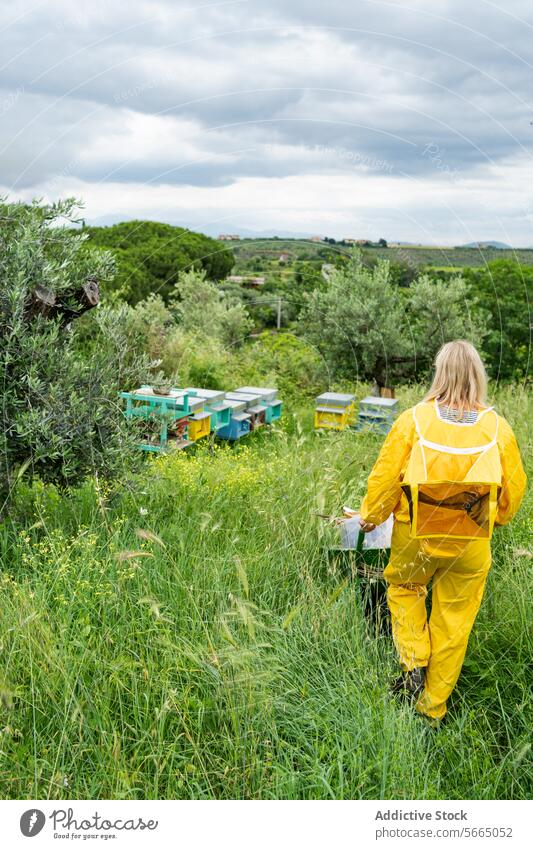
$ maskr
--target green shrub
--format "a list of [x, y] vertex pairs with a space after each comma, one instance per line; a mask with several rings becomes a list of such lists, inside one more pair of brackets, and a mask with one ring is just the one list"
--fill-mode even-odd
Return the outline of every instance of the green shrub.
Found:
[[31, 305], [36, 287], [75, 307], [76, 294], [89, 276], [109, 279], [114, 268], [108, 254], [86, 248], [86, 234], [72, 232], [71, 224], [78, 208], [72, 200], [50, 206], [3, 204], [1, 208], [2, 224], [0, 231], [0, 274], [2, 281], [0, 300], [0, 327], [3, 343], [0, 359], [0, 379], [3, 387], [2, 410], [2, 466], [0, 470], [0, 489], [3, 501], [15, 481], [22, 473], [37, 474], [44, 480], [71, 483], [94, 471], [110, 476], [125, 461], [129, 444], [117, 395], [123, 385], [140, 379], [147, 367], [147, 357], [131, 352], [126, 335], [124, 308], [115, 309], [99, 306], [87, 320], [76, 318], [66, 325], [63, 314], [46, 315], [47, 309]]

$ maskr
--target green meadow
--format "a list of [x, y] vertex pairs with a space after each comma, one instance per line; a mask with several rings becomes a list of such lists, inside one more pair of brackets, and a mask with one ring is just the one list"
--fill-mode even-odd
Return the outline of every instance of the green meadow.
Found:
[[[493, 567], [461, 677], [445, 721], [437, 731], [387, 694], [397, 666], [390, 637], [377, 634], [362, 611], [360, 585], [335, 569], [326, 552], [337, 543], [335, 527], [322, 516], [338, 516], [344, 504], [357, 505], [382, 438], [372, 434], [313, 432], [311, 400], [306, 407], [289, 406], [279, 427], [261, 430], [233, 447], [205, 442], [186, 452], [148, 460], [110, 484], [94, 477], [68, 490], [20, 477], [11, 511], [0, 527], [1, 560], [0, 797], [5, 798], [185, 798], [456, 799], [529, 798], [532, 791], [531, 734], [532, 579], [531, 494], [513, 524], [495, 533]], [[531, 476], [531, 404], [522, 388], [510, 386], [495, 393], [498, 408], [514, 426]], [[410, 406], [421, 390], [399, 388], [401, 407]]]

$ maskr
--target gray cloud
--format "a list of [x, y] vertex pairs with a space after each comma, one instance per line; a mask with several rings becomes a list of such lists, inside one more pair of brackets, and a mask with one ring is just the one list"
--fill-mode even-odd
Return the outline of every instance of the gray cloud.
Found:
[[529, 103], [533, 68], [533, 14], [527, 2], [512, 0], [501, 10], [489, 2], [467, 3], [449, 0], [399, 2], [360, 0], [356, 3], [284, 0], [211, 3], [173, 2], [96, 2], [85, 10], [57, 0], [35, 7], [25, 0], [1, 11], [0, 142], [3, 188], [11, 192], [68, 185], [68, 178], [95, 186], [109, 182], [203, 188], [235, 185], [245, 178], [277, 178], [331, 174], [375, 174], [447, 183], [473, 177], [490, 183], [492, 170], [515, 160], [521, 165], [531, 162], [533, 106]]

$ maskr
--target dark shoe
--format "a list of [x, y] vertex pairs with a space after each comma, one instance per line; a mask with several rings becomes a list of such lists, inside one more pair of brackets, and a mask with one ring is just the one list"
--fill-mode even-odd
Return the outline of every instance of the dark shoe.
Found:
[[423, 666], [403, 673], [393, 683], [391, 687], [391, 694], [413, 699], [417, 698], [422, 692], [424, 688], [426, 670]]

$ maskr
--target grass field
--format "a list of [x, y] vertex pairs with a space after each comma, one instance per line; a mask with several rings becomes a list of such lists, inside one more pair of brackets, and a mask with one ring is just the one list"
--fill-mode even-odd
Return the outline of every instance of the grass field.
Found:
[[[526, 266], [533, 266], [533, 249], [519, 249], [513, 250], [482, 248], [463, 248], [416, 246], [403, 246], [386, 248], [363, 248], [364, 255], [368, 258], [382, 258], [419, 267], [430, 266], [440, 268], [481, 267], [495, 260], [505, 259], [514, 261]], [[319, 260], [326, 250], [333, 255], [348, 252], [350, 248], [339, 245], [331, 245], [296, 239], [292, 240], [276, 239], [244, 239], [230, 244], [236, 258], [236, 267], [234, 274], [246, 269], [247, 263], [255, 257], [263, 260], [277, 261], [282, 253], [288, 254], [292, 262]]]
[[[65, 495], [41, 484], [21, 485], [13, 518], [0, 527], [2, 560], [0, 796], [8, 798], [523, 798], [531, 797], [531, 544], [527, 526], [531, 518], [531, 495], [514, 524], [495, 533], [493, 567], [460, 682], [451, 700], [448, 719], [437, 732], [387, 695], [388, 682], [396, 670], [394, 651], [388, 636], [377, 637], [365, 626], [356, 585], [329, 569], [323, 550], [333, 542], [333, 531], [317, 514], [337, 514], [344, 503], [357, 504], [381, 440], [377, 436], [312, 432], [312, 404], [287, 414], [281, 428], [254, 434], [243, 447], [198, 447], [195, 451], [149, 462], [111, 487], [94, 479]], [[498, 392], [499, 409], [515, 427], [531, 472], [531, 407], [523, 390], [514, 387]], [[402, 406], [410, 405], [417, 395], [413, 390], [399, 392]]]

